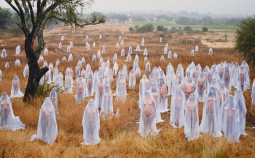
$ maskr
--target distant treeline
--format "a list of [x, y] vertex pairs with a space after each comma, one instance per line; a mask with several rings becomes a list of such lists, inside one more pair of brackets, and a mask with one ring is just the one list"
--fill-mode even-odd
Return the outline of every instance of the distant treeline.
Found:
[[193, 16], [189, 17], [185, 16], [171, 15], [173, 14], [167, 15], [168, 14], [164, 15], [144, 14], [129, 14], [131, 15], [123, 14], [116, 14], [110, 13], [112, 14], [105, 14], [106, 16], [106, 20], [109, 21], [113, 19], [115, 19], [119, 21], [121, 23], [123, 23], [129, 20], [130, 19], [133, 21], [151, 21], [149, 22], [170, 21], [177, 23], [175, 24], [184, 25], [229, 25], [240, 26], [241, 22], [244, 18], [237, 18], [227, 17], [219, 18], [207, 16], [197, 16], [197, 18]]

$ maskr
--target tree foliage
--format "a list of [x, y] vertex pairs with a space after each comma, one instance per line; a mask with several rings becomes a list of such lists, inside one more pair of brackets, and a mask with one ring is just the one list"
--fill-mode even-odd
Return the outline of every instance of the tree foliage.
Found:
[[10, 11], [6, 9], [2, 9], [0, 6], [0, 27], [4, 27], [11, 19], [12, 15]]
[[240, 27], [237, 31], [236, 38], [236, 44], [235, 48], [240, 52], [241, 52], [248, 62], [255, 66], [255, 15], [254, 17], [250, 17], [242, 21], [242, 23]]

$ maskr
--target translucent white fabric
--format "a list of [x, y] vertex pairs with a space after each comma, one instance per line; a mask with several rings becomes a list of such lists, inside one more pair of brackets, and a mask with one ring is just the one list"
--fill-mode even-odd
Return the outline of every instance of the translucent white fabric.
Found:
[[20, 54], [21, 50], [21, 49], [20, 45], [17, 45], [16, 50], [16, 55]]
[[200, 102], [204, 102], [204, 100], [206, 96], [206, 77], [205, 79], [204, 74], [200, 73], [202, 74], [199, 74], [199, 76], [197, 80], [196, 86], [196, 90], [195, 93], [198, 101]]
[[113, 75], [116, 76], [118, 72], [119, 67], [117, 62], [115, 62], [113, 68]]
[[93, 99], [90, 99], [87, 106], [86, 107], [84, 111], [83, 120], [82, 119], [83, 131], [83, 136], [84, 142], [80, 144], [90, 145], [94, 145], [98, 144], [101, 140], [99, 136], [100, 125], [100, 121], [99, 114], [98, 110], [95, 104]]
[[211, 48], [209, 48], [209, 55], [213, 55], [213, 49]]
[[52, 73], [54, 69], [54, 67], [52, 63], [51, 62], [49, 65], [49, 71], [50, 69]]
[[177, 53], [174, 53], [173, 56], [174, 59], [177, 59], [178, 57]]
[[93, 96], [94, 95], [94, 91], [93, 86], [94, 88], [93, 83], [93, 72], [90, 72], [89, 74], [88, 72], [87, 79], [86, 94], [86, 96]]
[[142, 79], [140, 80], [139, 87], [139, 107], [141, 108], [142, 103], [143, 99], [143, 98], [145, 95], [145, 91], [148, 90], [149, 90], [149, 81], [146, 76], [147, 75], [143, 75]]
[[145, 44], [144, 38], [142, 38], [141, 45], [143, 48]]
[[27, 63], [24, 68], [23, 73], [24, 78], [28, 78], [29, 74], [29, 67]]
[[172, 53], [170, 49], [168, 53], [168, 58], [172, 58]]
[[164, 55], [163, 55], [160, 57], [160, 61], [165, 61]]
[[191, 51], [191, 56], [195, 56], [195, 50], [193, 48]]
[[138, 44], [135, 50], [135, 51], [139, 52], [142, 51], [140, 48], [139, 44]]
[[71, 75], [72, 74], [65, 74], [65, 88], [67, 93], [73, 93], [72, 86], [73, 88], [73, 79]]
[[194, 81], [192, 77], [191, 76], [187, 78], [186, 79], [184, 85], [183, 91], [184, 91], [186, 99], [187, 100], [190, 94], [195, 92], [196, 86]]
[[63, 74], [60, 72], [57, 77], [54, 81], [54, 86], [59, 90], [64, 90], [63, 83]]
[[146, 56], [148, 56], [148, 51], [146, 47], [144, 50], [144, 51], [143, 55]]
[[88, 36], [87, 34], [85, 39], [88, 40]]
[[24, 129], [25, 127], [25, 126], [20, 120], [18, 116], [16, 117], [15, 117], [13, 112], [11, 100], [6, 92], [4, 92], [1, 97], [0, 102], [0, 130], [5, 130], [9, 129], [15, 131], [15, 130]]
[[145, 136], [151, 135], [158, 134], [159, 130], [157, 130], [156, 125], [156, 104], [154, 99], [150, 92], [148, 90], [146, 91], [145, 92], [144, 97], [141, 102], [141, 109], [140, 116], [139, 129], [138, 133], [142, 136], [147, 137]]
[[255, 78], [252, 84], [252, 90], [251, 94], [252, 102], [252, 108], [254, 111], [255, 107]]
[[62, 43], [60, 41], [59, 45], [59, 49], [63, 48], [62, 47]]
[[93, 47], [96, 47], [96, 42], [94, 40], [93, 45]]
[[160, 37], [159, 42], [160, 43], [162, 43], [162, 37]]
[[106, 51], [106, 46], [103, 46], [102, 49], [102, 53], [105, 53]]
[[101, 58], [101, 53], [99, 49], [97, 53], [97, 58]]
[[77, 79], [76, 86], [76, 95], [74, 96], [75, 98], [76, 104], [80, 104], [84, 101], [85, 97], [85, 82], [82, 77], [80, 77]]
[[195, 47], [195, 52], [198, 52], [199, 50], [199, 48], [197, 44]]
[[116, 95], [116, 98], [119, 99], [126, 99], [127, 92], [126, 85], [126, 79], [123, 73], [120, 71], [120, 72], [117, 79]]
[[229, 95], [225, 103], [224, 102], [223, 113], [223, 122], [222, 127], [225, 139], [226, 137], [229, 142], [239, 142], [239, 138], [241, 133], [240, 132], [240, 124], [239, 113], [236, 104], [232, 95]]
[[159, 122], [163, 122], [163, 119], [162, 121], [160, 112], [159, 103], [159, 96], [160, 98], [158, 87], [157, 89], [157, 85], [158, 84], [154, 83], [151, 85], [150, 92], [152, 95], [155, 101], [156, 111], [156, 120], [157, 124]]
[[247, 133], [245, 133], [246, 119], [246, 115], [247, 111], [246, 106], [245, 99], [241, 90], [239, 89], [235, 92], [234, 99], [237, 105], [237, 110], [239, 114], [240, 122], [240, 134], [246, 136], [247, 136]]
[[113, 62], [113, 64], [117, 62], [117, 53], [114, 53]]
[[63, 56], [62, 61], [62, 62], [66, 62], [67, 61], [66, 56]]
[[121, 51], [121, 56], [125, 56], [125, 51], [123, 47]]
[[168, 88], [168, 95], [172, 95], [174, 88], [174, 86], [176, 78], [174, 71], [174, 69], [172, 65], [171, 64], [170, 62], [167, 67], [166, 79]]
[[145, 67], [145, 73], [152, 71], [151, 70], [150, 62], [148, 60]]
[[124, 40], [122, 39], [120, 43], [120, 45], [124, 45]]
[[12, 81], [12, 85], [11, 94], [10, 98], [23, 97], [24, 95], [25, 94], [20, 91], [20, 82], [19, 78], [15, 75], [15, 76]]
[[71, 40], [69, 47], [70, 45], [70, 48], [73, 48], [73, 42]]
[[104, 87], [105, 83], [103, 78], [104, 77], [100, 76], [96, 87], [95, 90], [95, 103], [98, 108], [101, 108], [102, 107], [102, 103], [103, 95]]
[[168, 51], [168, 47], [165, 47], [164, 50], [164, 55], [166, 55]]
[[69, 46], [67, 46], [67, 48], [66, 52], [69, 53], [71, 52], [71, 47]]
[[42, 55], [41, 54], [38, 60], [38, 62], [39, 64], [44, 62], [44, 59]]
[[116, 48], [119, 49], [120, 45], [119, 46], [119, 42], [116, 43]]
[[133, 69], [132, 69], [129, 74], [129, 87], [130, 89], [134, 89], [136, 84], [136, 75]]
[[198, 105], [197, 100], [193, 92], [192, 94], [190, 94], [186, 105], [185, 112], [184, 130], [185, 137], [190, 141], [197, 139], [198, 139], [199, 135], [200, 135], [199, 126], [198, 108]]
[[56, 114], [59, 115], [58, 108], [58, 98], [57, 89], [55, 88], [53, 88], [50, 93], [50, 96], [49, 96], [51, 100], [55, 110]]
[[104, 87], [102, 100], [101, 113], [104, 116], [108, 115], [113, 116], [113, 98], [111, 88], [109, 83], [106, 83]]
[[53, 79], [54, 83], [55, 81], [58, 77], [58, 74], [59, 72], [57, 67], [55, 67], [53, 71]]
[[129, 46], [128, 54], [132, 54], [133, 52], [132, 46]]
[[81, 60], [82, 62], [83, 63], [85, 64], [85, 58], [83, 56]]
[[170, 122], [171, 126], [175, 128], [180, 128], [184, 126], [184, 116], [185, 102], [186, 102], [184, 93], [182, 92], [180, 87], [178, 87], [173, 93], [171, 99], [171, 107]]
[[0, 82], [2, 79], [2, 71], [0, 69]]
[[64, 36], [61, 36], [61, 41], [64, 41]]
[[44, 142], [48, 144], [53, 144], [57, 137], [58, 133], [58, 129], [57, 125], [56, 118], [55, 110], [50, 98], [48, 97], [47, 97], [44, 102], [40, 110], [39, 119], [37, 129], [37, 135], [32, 135], [30, 141], [32, 141], [35, 139], [40, 139]]
[[55, 65], [56, 67], [60, 65], [60, 61], [61, 60], [57, 59]]
[[100, 33], [99, 38], [99, 40], [102, 40], [102, 35]]
[[217, 91], [216, 88], [212, 87], [211, 87], [206, 98], [204, 103], [202, 120], [200, 126], [200, 132], [204, 133], [208, 133], [214, 136], [215, 137], [219, 137], [223, 134], [221, 134], [221, 130], [220, 123], [222, 120], [219, 119], [221, 118], [220, 115], [219, 117], [217, 112], [220, 107], [220, 103], [218, 97]]
[[48, 70], [45, 75], [46, 81], [47, 84], [51, 84], [52, 80], [52, 74], [51, 70]]
[[93, 59], [91, 60], [95, 62], [97, 57], [95, 56], [97, 55], [93, 54], [92, 58]]
[[240, 89], [244, 92], [248, 89], [250, 88], [250, 84], [249, 71], [248, 69], [243, 67], [244, 66], [240, 66], [239, 74], [238, 77], [239, 77], [238, 80], [239, 84], [238, 89]]
[[7, 56], [7, 52], [5, 48], [4, 48], [1, 53], [1, 58], [6, 58]]
[[226, 89], [230, 90], [231, 92], [231, 80], [230, 76], [231, 78], [230, 72], [228, 67], [226, 67], [224, 71], [223, 78], [224, 84]]
[[131, 55], [129, 52], [125, 61], [128, 62], [130, 62], [132, 60]]
[[69, 63], [71, 61], [73, 61], [73, 56], [70, 52], [68, 59]]
[[144, 62], [147, 62], [148, 60], [147, 56], [144, 57]]
[[160, 93], [159, 106], [160, 112], [164, 112], [168, 111], [168, 99], [167, 94], [168, 94], [167, 90], [167, 86], [165, 78], [160, 78], [158, 82], [159, 92]]

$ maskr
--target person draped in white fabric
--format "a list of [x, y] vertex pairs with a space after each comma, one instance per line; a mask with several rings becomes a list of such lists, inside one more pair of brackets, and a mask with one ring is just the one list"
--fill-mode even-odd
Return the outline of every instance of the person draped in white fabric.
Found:
[[184, 127], [184, 131], [185, 137], [189, 140], [187, 141], [191, 141], [193, 140], [198, 139], [199, 135], [200, 135], [199, 128], [199, 124], [198, 109], [198, 105], [196, 97], [194, 93], [191, 93], [188, 98], [185, 110], [185, 116]]
[[7, 130], [9, 129], [15, 131], [15, 130], [24, 129], [25, 127], [25, 125], [20, 121], [19, 117], [15, 117], [13, 112], [11, 100], [6, 92], [4, 92], [1, 97], [0, 100], [0, 130]]
[[84, 111], [82, 123], [83, 127], [83, 138], [84, 142], [80, 144], [89, 145], [94, 145], [98, 144], [101, 140], [99, 136], [100, 125], [100, 121], [98, 109], [96, 105], [95, 104], [93, 99], [90, 99]]
[[156, 125], [156, 107], [155, 100], [154, 100], [152, 95], [151, 94], [148, 90], [146, 90], [144, 96], [144, 97], [141, 102], [141, 109], [140, 116], [139, 129], [138, 133], [142, 136], [147, 137], [145, 136], [151, 135], [158, 134], [159, 131], [157, 130]]
[[77, 79], [76, 88], [76, 95], [74, 96], [75, 98], [76, 104], [80, 104], [84, 101], [85, 97], [85, 82], [82, 77], [80, 77]]
[[155, 82], [151, 85], [150, 92], [152, 95], [155, 101], [156, 111], [156, 120], [157, 124], [159, 122], [163, 122], [163, 119], [162, 121], [160, 112], [159, 103], [159, 96], [160, 98], [158, 87], [157, 89], [157, 85]]
[[57, 137], [58, 133], [58, 129], [57, 125], [56, 118], [55, 110], [50, 98], [48, 97], [47, 97], [44, 102], [40, 110], [39, 119], [37, 129], [37, 135], [32, 135], [30, 141], [32, 141], [35, 139], [40, 139], [44, 142], [48, 144], [53, 144]]
[[12, 81], [12, 85], [11, 94], [10, 98], [23, 97], [24, 95], [25, 94], [20, 91], [20, 81], [17, 75], [16, 74]]

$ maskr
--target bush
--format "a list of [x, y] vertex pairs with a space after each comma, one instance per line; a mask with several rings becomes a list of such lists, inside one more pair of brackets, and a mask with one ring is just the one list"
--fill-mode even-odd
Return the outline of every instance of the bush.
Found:
[[11, 12], [5, 9], [2, 9], [0, 6], [0, 27], [3, 27], [10, 21], [12, 16]]
[[207, 27], [203, 27], [202, 30], [202, 32], [208, 32], [208, 28]]
[[[154, 27], [152, 24], [146, 24], [140, 27], [139, 25], [135, 25], [134, 27], [134, 31], [138, 33], [153, 32], [155, 28]], [[129, 28], [129, 32], [130, 31], [133, 29]]]
[[176, 27], [172, 27], [171, 29], [171, 33], [176, 33], [177, 31]]
[[157, 31], [162, 31], [163, 32], [167, 30], [168, 29], [163, 26], [157, 26]]
[[45, 82], [41, 85], [39, 84], [36, 95], [38, 97], [48, 97], [51, 91], [54, 87], [55, 86], [51, 86]]
[[250, 17], [242, 21], [240, 28], [237, 30], [236, 39], [236, 46], [235, 48], [240, 52], [241, 52], [248, 62], [255, 66], [255, 43], [254, 45], [255, 37], [255, 15], [254, 17]]
[[178, 30], [178, 34], [181, 35], [183, 35], [184, 31], [180, 28]]
[[135, 30], [133, 27], [129, 27], [129, 31], [134, 32]]
[[192, 28], [189, 26], [188, 26], [184, 27], [184, 29], [185, 33], [189, 33], [188, 34], [192, 33]]

